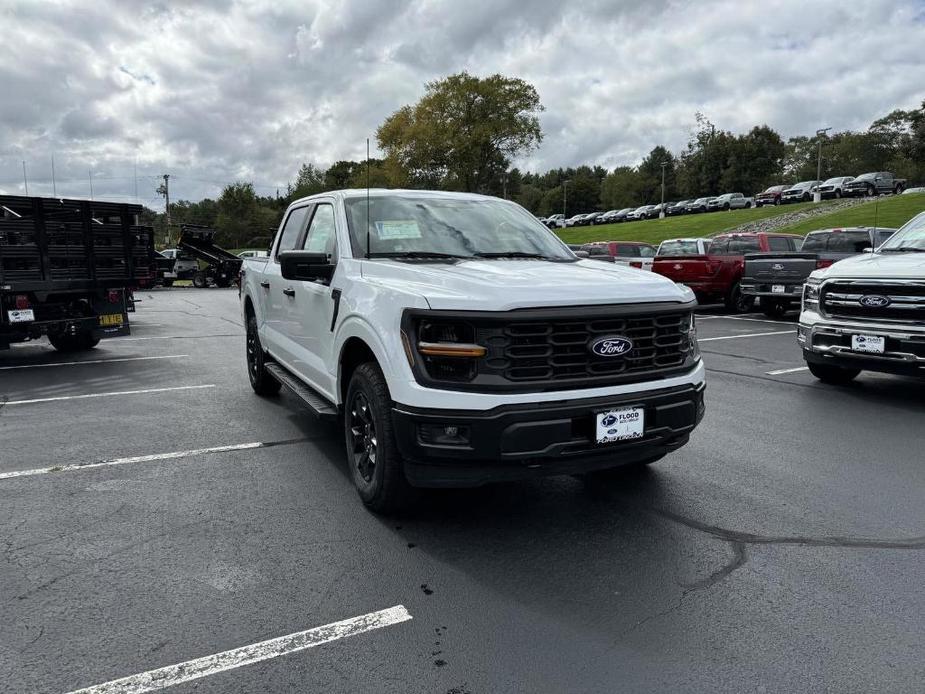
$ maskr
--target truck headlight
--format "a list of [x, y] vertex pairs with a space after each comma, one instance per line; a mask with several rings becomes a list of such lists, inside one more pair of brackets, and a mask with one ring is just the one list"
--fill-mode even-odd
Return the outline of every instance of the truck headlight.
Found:
[[802, 310], [818, 310], [820, 291], [820, 281], [810, 279], [803, 285], [802, 304]]
[[690, 360], [694, 363], [699, 360], [701, 356], [697, 339], [696, 322], [694, 314], [692, 312], [689, 316], [689, 322], [687, 323], [685, 332], [688, 340], [688, 352]]
[[486, 355], [487, 351], [485, 347], [474, 343], [475, 336], [473, 327], [464, 322], [441, 320], [424, 320], [419, 324], [416, 348], [422, 359], [423, 365], [432, 378], [453, 381], [468, 381], [475, 377], [476, 370], [476, 361]]

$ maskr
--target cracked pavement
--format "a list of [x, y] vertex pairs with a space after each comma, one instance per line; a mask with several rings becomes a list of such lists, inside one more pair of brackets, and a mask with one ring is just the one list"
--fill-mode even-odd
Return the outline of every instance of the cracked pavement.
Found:
[[[582, 480], [569, 477], [428, 494], [416, 512], [397, 519], [378, 518], [363, 510], [347, 476], [339, 430], [316, 422], [291, 398], [257, 399], [246, 384], [236, 291], [179, 289], [145, 292], [132, 324], [135, 341], [107, 340], [88, 359], [188, 354], [180, 359], [0, 371], [0, 401], [209, 383], [212, 389], [6, 407], [0, 413], [0, 474], [257, 441], [266, 447], [0, 479], [0, 693], [65, 692], [401, 604], [414, 616], [404, 624], [173, 687], [170, 692], [605, 692], [919, 692], [925, 668], [925, 466], [917, 445], [924, 411], [920, 382], [865, 374], [850, 388], [821, 387], [805, 371], [770, 377], [766, 372], [802, 364], [791, 334], [706, 342], [708, 414], [688, 445], [643, 473]], [[53, 363], [62, 358], [42, 343], [0, 353], [0, 366]], [[703, 337], [759, 332], [762, 326], [712, 314], [697, 327]]]

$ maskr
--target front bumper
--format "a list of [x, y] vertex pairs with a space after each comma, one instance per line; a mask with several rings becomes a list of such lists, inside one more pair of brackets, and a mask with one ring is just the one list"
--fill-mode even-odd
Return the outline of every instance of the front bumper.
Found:
[[[925, 376], [925, 326], [908, 326], [884, 323], [837, 321], [826, 319], [811, 322], [804, 319], [805, 311], [798, 326], [798, 340], [803, 350], [804, 360], [810, 363], [830, 364], [900, 375]], [[851, 336], [860, 334], [886, 337], [885, 353], [875, 354], [854, 351], [851, 347]]]
[[[635, 463], [654, 458], [680, 448], [703, 417], [705, 383], [577, 400], [505, 405], [486, 411], [449, 411], [395, 406], [392, 415], [396, 442], [405, 462], [405, 475], [412, 485], [422, 487], [474, 487], [490, 482], [585, 472]], [[595, 414], [619, 407], [645, 407], [644, 437], [636, 440], [599, 445], [595, 442]], [[468, 433], [468, 441], [457, 445], [434, 444], [426, 432], [432, 426], [455, 427]]]

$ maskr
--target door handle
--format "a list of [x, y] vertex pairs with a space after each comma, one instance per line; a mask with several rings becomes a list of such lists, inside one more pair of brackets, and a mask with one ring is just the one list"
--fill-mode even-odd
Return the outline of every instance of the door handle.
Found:
[[295, 295], [295, 290], [291, 288], [286, 288], [282, 290], [284, 294], [290, 297], [294, 297]]
[[267, 281], [262, 281], [259, 283], [262, 288], [266, 289], [270, 289], [270, 283]]

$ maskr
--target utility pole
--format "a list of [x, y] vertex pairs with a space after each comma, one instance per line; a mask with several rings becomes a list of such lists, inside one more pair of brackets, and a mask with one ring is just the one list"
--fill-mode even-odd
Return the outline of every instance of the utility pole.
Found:
[[563, 216], [567, 218], [567, 185], [570, 180], [563, 180]]
[[134, 196], [136, 204], [139, 202], [138, 198], [137, 175], [137, 156], [133, 160], [133, 174]]
[[52, 152], [51, 159], [51, 168], [53, 188], [53, 196], [57, 198], [56, 187], [54, 156]]
[[665, 179], [666, 167], [668, 163], [666, 160], [661, 163], [662, 176], [661, 181], [661, 202], [659, 216], [660, 218], [664, 218], [666, 216], [665, 211]]
[[24, 160], [23, 159], [22, 164], [24, 180], [25, 195], [27, 196], [29, 195], [28, 188], [28, 184], [26, 170], [26, 164]]
[[165, 198], [166, 234], [167, 240], [168, 245], [170, 242], [170, 231], [171, 223], [169, 203], [169, 174], [164, 174], [163, 176], [164, 183], [157, 189], [157, 193], [163, 195]]
[[93, 198], [92, 175], [92, 169], [89, 169], [88, 172], [89, 187], [90, 193], [90, 199], [92, 202]]

